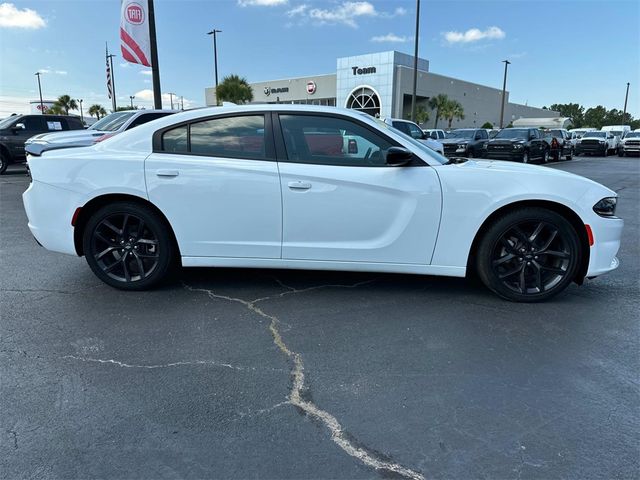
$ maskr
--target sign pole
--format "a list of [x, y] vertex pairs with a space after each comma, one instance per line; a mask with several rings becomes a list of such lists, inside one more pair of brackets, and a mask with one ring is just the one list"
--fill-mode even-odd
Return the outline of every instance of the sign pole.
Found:
[[148, 0], [149, 25], [150, 45], [153, 90], [154, 96], [154, 109], [162, 109], [162, 99], [159, 73], [158, 56], [155, 20], [154, 1], [152, 0]]
[[43, 114], [45, 113], [44, 110], [42, 95], [41, 83], [40, 78], [41, 73], [39, 72], [38, 71], [35, 75], [37, 76], [38, 80], [39, 93], [40, 101], [40, 113]]

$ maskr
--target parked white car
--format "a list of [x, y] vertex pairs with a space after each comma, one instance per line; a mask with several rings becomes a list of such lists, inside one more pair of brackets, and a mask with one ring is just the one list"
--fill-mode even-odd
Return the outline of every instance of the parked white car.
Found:
[[636, 131], [627, 133], [622, 141], [619, 146], [618, 151], [618, 156], [636, 155], [640, 154], [640, 131]]
[[39, 155], [47, 150], [73, 147], [90, 146], [112, 136], [156, 119], [172, 114], [176, 112], [171, 110], [129, 110], [117, 112], [107, 115], [85, 130], [75, 130], [60, 132], [39, 134], [28, 139], [25, 143], [25, 151], [32, 155]]
[[582, 139], [585, 133], [593, 131], [597, 131], [597, 128], [583, 127], [584, 128], [579, 128], [568, 130], [571, 135], [571, 141], [574, 148], [578, 142], [578, 140]]
[[[148, 123], [87, 148], [52, 150], [28, 159], [32, 180], [23, 197], [30, 230], [41, 245], [50, 250], [84, 257], [100, 280], [119, 289], [141, 290], [162, 282], [176, 263], [186, 267], [251, 267], [389, 272], [462, 277], [473, 270], [497, 294], [512, 301], [539, 301], [552, 297], [571, 284], [615, 270], [623, 223], [616, 215], [617, 193], [584, 177], [545, 167], [496, 161], [449, 161], [421, 143], [358, 111], [303, 105], [252, 105], [191, 110]], [[337, 131], [345, 136], [360, 137], [373, 146], [349, 155], [343, 148], [316, 138], [319, 133]]]
[[423, 131], [416, 123], [406, 120], [390, 118], [385, 118], [381, 120], [388, 125], [393, 127], [414, 139], [423, 143], [433, 150], [442, 155], [444, 155], [444, 145], [439, 141], [435, 140], [423, 132]]

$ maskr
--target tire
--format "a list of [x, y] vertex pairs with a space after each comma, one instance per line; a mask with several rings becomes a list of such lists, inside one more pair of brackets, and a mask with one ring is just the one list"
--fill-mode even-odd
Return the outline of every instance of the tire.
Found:
[[624, 155], [624, 153], [622, 149], [618, 149], [618, 155], [619, 157], [623, 157]]
[[607, 157], [609, 153], [609, 152], [608, 148], [605, 148], [603, 155], [605, 157]]
[[524, 153], [523, 151], [522, 162], [523, 163], [529, 163], [530, 159], [529, 157], [529, 153], [530, 152], [526, 151]]
[[86, 225], [83, 234], [83, 248], [88, 265], [97, 277], [105, 283], [113, 287], [124, 290], [145, 290], [157, 285], [167, 278], [175, 262], [177, 251], [168, 226], [160, 216], [149, 207], [133, 202], [116, 202], [100, 209], [91, 216]]
[[544, 163], [545, 164], [549, 162], [549, 151], [548, 149], [544, 149], [542, 159], [542, 163]]
[[546, 300], [564, 291], [574, 279], [579, 268], [582, 252], [578, 234], [568, 220], [556, 212], [538, 207], [525, 207], [508, 213], [498, 218], [485, 232], [479, 244], [476, 257], [476, 270], [481, 281], [491, 290], [504, 299], [516, 302], [537, 302]]
[[6, 156], [3, 152], [0, 152], [0, 175], [4, 174], [8, 166], [8, 160]]
[[573, 150], [571, 149], [569, 149], [569, 153], [567, 154], [565, 158], [567, 161], [572, 160], [573, 154]]
[[475, 155], [474, 154], [473, 150], [471, 149], [470, 148], [467, 154], [467, 158], [472, 159], [473, 159]]

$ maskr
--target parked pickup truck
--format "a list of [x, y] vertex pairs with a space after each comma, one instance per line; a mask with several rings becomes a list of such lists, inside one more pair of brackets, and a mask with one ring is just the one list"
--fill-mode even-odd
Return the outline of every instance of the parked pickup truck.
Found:
[[552, 138], [550, 152], [552, 157], [555, 161], [559, 161], [564, 156], [568, 160], [572, 160], [573, 150], [572, 135], [567, 129], [551, 129], [544, 132]]
[[636, 155], [640, 155], [640, 131], [636, 131], [627, 133], [618, 148], [618, 157], [627, 156], [632, 154]]
[[547, 163], [550, 157], [552, 137], [547, 136], [544, 132], [537, 128], [504, 128], [495, 137], [487, 142], [484, 156], [489, 159], [519, 161], [524, 163], [528, 163], [534, 160], [539, 160], [543, 163]]
[[489, 136], [486, 129], [470, 129], [457, 129], [447, 133], [447, 137], [441, 141], [444, 147], [444, 154], [448, 157], [455, 156], [459, 156], [471, 158], [476, 157], [482, 157], [484, 153], [484, 146], [489, 140]]
[[577, 156], [583, 154], [602, 156], [607, 156], [609, 152], [617, 148], [617, 143], [616, 138], [611, 132], [599, 131], [592, 131], [590, 132], [586, 132], [580, 140], [576, 143], [575, 150], [575, 155]]

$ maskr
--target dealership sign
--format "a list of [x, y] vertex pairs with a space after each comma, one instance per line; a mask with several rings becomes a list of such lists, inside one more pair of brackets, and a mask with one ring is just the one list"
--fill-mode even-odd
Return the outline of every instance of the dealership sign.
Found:
[[316, 92], [317, 87], [314, 81], [309, 81], [308, 83], [307, 81], [306, 88], [307, 94], [312, 95]]
[[362, 67], [362, 68], [355, 66], [356, 67], [351, 67], [353, 72], [353, 75], [361, 75], [372, 74], [376, 73], [376, 68], [372, 66], [370, 67]]
[[286, 93], [289, 92], [289, 87], [273, 88], [266, 86], [268, 87], [264, 87], [264, 93], [266, 96], [270, 96], [272, 94]]
[[150, 35], [147, 12], [148, 4], [146, 0], [135, 1], [121, 0], [121, 15], [120, 32], [122, 57], [127, 61], [131, 63], [135, 63], [147, 66], [151, 66]]

